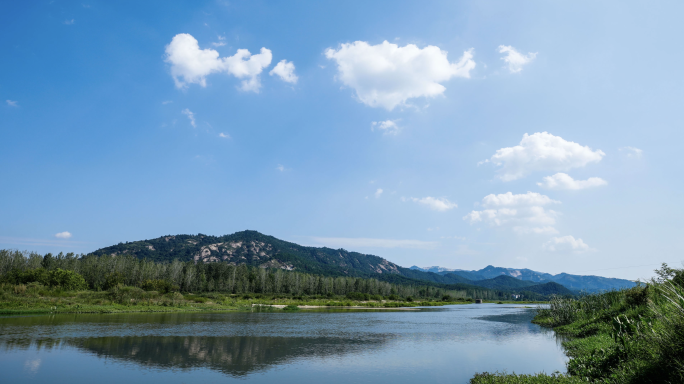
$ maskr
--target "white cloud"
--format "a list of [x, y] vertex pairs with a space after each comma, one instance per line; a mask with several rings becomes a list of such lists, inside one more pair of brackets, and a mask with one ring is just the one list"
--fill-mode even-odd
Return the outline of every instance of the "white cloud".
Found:
[[226, 134], [221, 132], [218, 136], [222, 138], [226, 138], [229, 139], [232, 137], [228, 134]]
[[628, 146], [627, 147], [623, 147], [618, 150], [622, 151], [626, 151], [628, 157], [639, 158], [643, 157], [643, 150], [634, 147]]
[[402, 248], [425, 249], [432, 249], [439, 245], [439, 243], [416, 240], [379, 239], [369, 238], [336, 238], [312, 237], [311, 240], [317, 244], [319, 244], [333, 248], [343, 248], [352, 250], [355, 248]]
[[282, 164], [278, 164], [278, 167], [277, 165], [276, 170], [279, 170], [280, 172], [284, 172], [286, 169]]
[[260, 75], [263, 69], [270, 65], [272, 58], [272, 54], [270, 50], [262, 47], [259, 54], [252, 55], [247, 49], [238, 49], [235, 55], [219, 59], [219, 53], [212, 49], [200, 49], [198, 42], [194, 37], [188, 34], [177, 34], [166, 48], [166, 57], [165, 61], [171, 64], [171, 74], [177, 88], [183, 88], [193, 83], [198, 84], [202, 87], [206, 87], [206, 76], [215, 73], [225, 72], [243, 80], [241, 90], [258, 92], [260, 87]]
[[532, 227], [514, 226], [513, 231], [518, 234], [559, 234], [558, 230], [551, 226], [537, 227]]
[[509, 181], [521, 178], [534, 171], [566, 171], [571, 169], [585, 166], [590, 163], [600, 161], [606, 154], [600, 150], [593, 151], [590, 147], [567, 141], [560, 137], [544, 132], [529, 135], [525, 133], [519, 145], [512, 147], [501, 148], [486, 162], [490, 162], [500, 167], [498, 177], [504, 181]]
[[70, 232], [66, 231], [62, 232], [61, 232], [54, 235], [56, 238], [64, 239], [68, 239], [72, 237], [72, 235]]
[[74, 19], [69, 19], [71, 20], [65, 20], [63, 23], [63, 24], [68, 25], [72, 25], [76, 22], [75, 21]]
[[586, 180], [575, 180], [570, 176], [564, 173], [558, 173], [551, 176], [544, 177], [542, 182], [536, 184], [546, 189], [559, 190], [578, 190], [607, 185], [608, 183], [604, 180], [597, 177], [592, 177]]
[[212, 42], [212, 46], [217, 47], [225, 46], [226, 45], [225, 38], [224, 36], [219, 36], [221, 35], [217, 36], [217, 37], [219, 41], [217, 42]]
[[387, 120], [385, 121], [373, 122], [371, 126], [371, 130], [373, 131], [377, 128], [385, 135], [395, 135], [399, 133], [400, 127], [395, 123], [399, 120]]
[[447, 211], [454, 208], [457, 208], [457, 204], [452, 202], [445, 198], [436, 198], [428, 196], [423, 198], [416, 198], [412, 197], [407, 200], [409, 200], [426, 206], [433, 210], [442, 212]]
[[510, 207], [521, 206], [528, 206], [539, 205], [541, 206], [551, 204], [558, 204], [559, 202], [539, 193], [532, 192], [528, 192], [525, 194], [512, 194], [512, 192], [506, 192], [508, 193], [495, 195], [491, 194], [484, 197], [482, 205], [486, 207], [499, 207], [506, 206]]
[[41, 365], [42, 361], [42, 359], [38, 358], [39, 359], [29, 360], [25, 361], [24, 365], [25, 369], [34, 374], [37, 372]]
[[568, 235], [566, 236], [558, 237], [554, 237], [547, 242], [543, 245], [543, 249], [553, 252], [556, 251], [572, 251], [580, 253], [580, 252], [593, 251], [581, 238], [576, 239], [572, 236]]
[[435, 46], [427, 46], [421, 49], [411, 43], [403, 47], [385, 41], [381, 44], [371, 45], [360, 40], [353, 43], [343, 44], [337, 50], [330, 48], [325, 51], [326, 58], [336, 61], [338, 72], [337, 79], [354, 90], [359, 101], [371, 107], [381, 107], [391, 110], [400, 105], [406, 105], [407, 100], [420, 97], [435, 97], [443, 94], [446, 88], [441, 84], [454, 77], [470, 78], [470, 72], [476, 65], [473, 59], [472, 50], [466, 51], [456, 63], [449, 63], [446, 52]]
[[196, 123], [194, 115], [194, 113], [187, 108], [181, 111], [181, 113], [185, 114], [188, 118], [190, 120], [190, 124], [194, 127], [196, 127]]
[[483, 198], [482, 205], [485, 209], [480, 211], [474, 210], [463, 217], [464, 220], [469, 221], [471, 225], [480, 222], [498, 227], [512, 225], [515, 233], [522, 234], [545, 234], [557, 233], [553, 226], [559, 213], [553, 210], [544, 208], [545, 205], [554, 204], [559, 204], [560, 202], [538, 193], [529, 192], [525, 194], [515, 194], [508, 193], [495, 195], [491, 194]]
[[299, 78], [294, 74], [295, 68], [293, 62], [288, 62], [285, 60], [281, 60], [269, 73], [271, 76], [276, 75], [280, 77], [284, 81], [289, 83], [296, 84]]
[[171, 100], [165, 100], [167, 101], [163, 101], [162, 104], [162, 105], [166, 105], [174, 102]]
[[378, 188], [375, 193], [375, 198], [379, 198], [382, 194], [383, 193], [383, 189], [379, 188]]
[[6, 100], [7, 105], [11, 107], [18, 107], [18, 102], [16, 101], [10, 100]]
[[523, 66], [528, 64], [534, 60], [537, 54], [538, 53], [528, 53], [528, 55], [524, 55], [519, 52], [511, 46], [500, 45], [498, 48], [500, 53], [506, 54], [506, 56], [502, 58], [508, 65], [509, 73], [518, 73], [522, 71]]

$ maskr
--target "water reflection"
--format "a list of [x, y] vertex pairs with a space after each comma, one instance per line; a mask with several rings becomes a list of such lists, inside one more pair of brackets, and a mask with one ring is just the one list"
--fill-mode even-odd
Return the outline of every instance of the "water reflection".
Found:
[[71, 345], [103, 357], [115, 358], [149, 367], [188, 369], [202, 367], [213, 369], [232, 376], [242, 376], [265, 369], [274, 365], [281, 365], [301, 358], [339, 356], [350, 353], [378, 348], [384, 340], [343, 340], [335, 338], [288, 338], [266, 337], [125, 337], [123, 338], [95, 338], [79, 339], [67, 342]]
[[[0, 318], [0, 367], [7, 377], [20, 381], [51, 382], [56, 378], [66, 380], [66, 376], [55, 376], [59, 359], [68, 357], [70, 364], [88, 364], [93, 373], [81, 370], [77, 382], [85, 382], [96, 377], [102, 382], [136, 382], [120, 372], [145, 372], [158, 380], [184, 382], [195, 379], [208, 380], [209, 371], [227, 377], [268, 382], [275, 379], [285, 382], [317, 382], [324, 378], [328, 382], [369, 381], [373, 378], [398, 382], [412, 382], [429, 378], [434, 382], [466, 383], [475, 372], [505, 370], [523, 373], [564, 370], [565, 358], [552, 332], [530, 323], [535, 311], [514, 306], [474, 305], [423, 309], [419, 311], [330, 311], [287, 313], [213, 313], [86, 315], [67, 315]], [[183, 378], [175, 374], [170, 378], [164, 374], [179, 371], [191, 376]], [[118, 367], [111, 374], [102, 376], [101, 372]], [[20, 360], [10, 364], [13, 356]]]

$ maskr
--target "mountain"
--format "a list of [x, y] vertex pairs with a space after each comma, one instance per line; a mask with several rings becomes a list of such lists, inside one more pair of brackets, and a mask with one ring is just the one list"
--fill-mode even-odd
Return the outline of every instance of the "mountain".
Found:
[[447, 274], [456, 271], [462, 271], [457, 269], [452, 269], [436, 266], [422, 268], [414, 265], [409, 268], [410, 269], [415, 270], [419, 270], [425, 272], [431, 272], [441, 274]]
[[470, 284], [479, 286], [491, 289], [518, 289], [516, 290], [535, 285], [539, 284], [536, 282], [521, 280], [508, 276], [502, 275], [491, 279], [480, 280], [476, 281], [469, 281]]
[[385, 281], [402, 284], [410, 284], [416, 281], [427, 281], [440, 284], [469, 284], [470, 280], [454, 275], [443, 275], [404, 268], [377, 256], [323, 247], [308, 247], [285, 241], [254, 231], [249, 230], [218, 237], [201, 234], [195, 235], [169, 235], [153, 239], [122, 243], [97, 250], [91, 254], [98, 256], [107, 255], [128, 255], [158, 261], [170, 261], [177, 259], [182, 261], [225, 262], [236, 265], [243, 264], [262, 267], [279, 268], [329, 276], [375, 277]]
[[[538, 283], [555, 282], [571, 290], [578, 291], [596, 292], [616, 289], [631, 288], [637, 284], [629, 280], [596, 276], [585, 276], [562, 273], [556, 275], [525, 269], [501, 268], [490, 265], [480, 270], [451, 270], [441, 267], [430, 267], [431, 270], [441, 270], [440, 274], [447, 276], [454, 275], [471, 280], [470, 284], [475, 284], [475, 282], [494, 278], [500, 276], [507, 276], [526, 281]], [[423, 271], [428, 269], [414, 266], [411, 269]]]
[[631, 281], [593, 276], [578, 276], [566, 274], [552, 275], [525, 269], [502, 268], [490, 266], [478, 271], [457, 270], [438, 267], [422, 268], [416, 267], [404, 268], [378, 256], [322, 247], [308, 247], [285, 241], [255, 231], [247, 230], [224, 236], [196, 235], [171, 235], [145, 240], [122, 243], [96, 250], [92, 255], [126, 255], [158, 261], [170, 261], [175, 260], [201, 262], [224, 262], [236, 265], [243, 264], [261, 267], [278, 268], [328, 276], [372, 277], [384, 281], [400, 284], [426, 284], [448, 286], [458, 289], [490, 289], [508, 292], [520, 291], [532, 286], [555, 282], [573, 290], [595, 291], [632, 286]]

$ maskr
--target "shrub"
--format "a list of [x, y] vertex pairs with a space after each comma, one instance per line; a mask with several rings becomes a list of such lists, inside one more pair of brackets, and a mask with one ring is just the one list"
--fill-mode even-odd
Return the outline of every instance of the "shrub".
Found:
[[648, 304], [649, 290], [648, 286], [636, 286], [625, 291], [625, 300], [628, 305], [634, 307]]
[[158, 279], [150, 280], [148, 279], [141, 283], [140, 287], [147, 291], [156, 291], [162, 294], [171, 292], [175, 292], [180, 289], [167, 280], [162, 279]]
[[370, 295], [365, 293], [357, 292], [351, 292], [346, 295], [346, 299], [353, 300], [361, 301], [366, 300], [370, 300]]
[[125, 276], [119, 272], [113, 272], [108, 274], [107, 274], [105, 278], [104, 289], [108, 290], [117, 286], [122, 285], [123, 285], [125, 280]]
[[405, 301], [409, 302], [413, 302], [414, 300], [411, 296], [407, 296]]
[[34, 282], [40, 283], [44, 285], [49, 285], [49, 279], [47, 270], [43, 268], [38, 268], [30, 270], [23, 271], [16, 269], [12, 270], [4, 276], [3, 280], [8, 283], [16, 285], [19, 284], [26, 284]]
[[58, 268], [48, 272], [48, 284], [54, 287], [56, 286], [66, 290], [82, 290], [88, 288], [85, 279], [79, 274], [75, 272], [61, 269], [62, 268]]
[[14, 293], [17, 294], [22, 294], [26, 292], [26, 286], [22, 284], [18, 284], [20, 285], [15, 285], [13, 288]]
[[299, 310], [299, 307], [295, 305], [290, 304], [283, 308], [283, 310], [288, 311], [295, 311]]
[[442, 296], [442, 301], [446, 302], [450, 302], [453, 301], [453, 297], [447, 294], [446, 294]]
[[391, 294], [388, 298], [388, 299], [393, 301], [397, 301], [401, 300], [401, 298], [395, 294]]

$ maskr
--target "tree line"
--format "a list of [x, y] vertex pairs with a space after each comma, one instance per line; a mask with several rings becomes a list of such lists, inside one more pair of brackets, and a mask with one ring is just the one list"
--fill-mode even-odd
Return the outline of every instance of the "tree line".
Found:
[[[400, 285], [368, 278], [337, 276], [324, 276], [273, 268], [263, 268], [244, 265], [233, 265], [223, 262], [206, 263], [184, 262], [177, 260], [169, 262], [157, 262], [126, 255], [111, 256], [77, 255], [71, 253], [54, 255], [12, 250], [0, 250], [0, 282], [19, 284], [37, 282], [47, 285], [74, 284], [72, 288], [76, 287], [94, 290], [106, 290], [121, 285], [134, 286], [149, 290], [193, 292], [222, 292], [236, 294], [285, 294], [297, 296], [306, 295], [323, 295], [332, 296], [360, 293], [371, 295], [406, 297], [441, 298], [447, 295], [462, 297], [494, 298], [498, 295], [487, 290], [460, 290], [456, 291], [428, 285]], [[79, 286], [81, 276], [84, 286]], [[49, 276], [58, 276], [59, 280]]]

